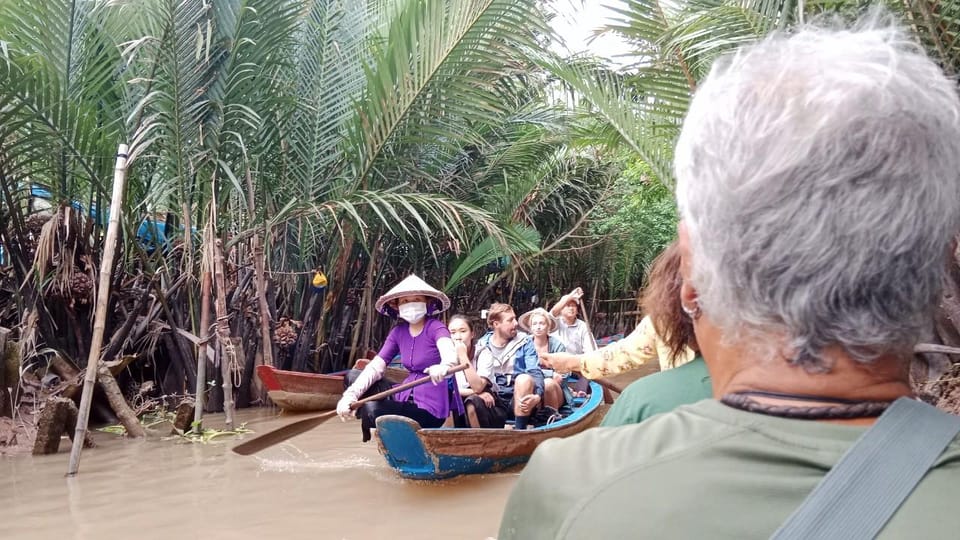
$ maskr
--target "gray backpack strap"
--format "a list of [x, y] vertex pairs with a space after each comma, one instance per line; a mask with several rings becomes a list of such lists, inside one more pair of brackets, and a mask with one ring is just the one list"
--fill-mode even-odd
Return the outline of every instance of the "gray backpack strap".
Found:
[[960, 430], [960, 417], [946, 414], [927, 404], [909, 398], [900, 398], [894, 402], [864, 434], [847, 451], [802, 503], [771, 537], [776, 540], [837, 539], [854, 540], [875, 538]]

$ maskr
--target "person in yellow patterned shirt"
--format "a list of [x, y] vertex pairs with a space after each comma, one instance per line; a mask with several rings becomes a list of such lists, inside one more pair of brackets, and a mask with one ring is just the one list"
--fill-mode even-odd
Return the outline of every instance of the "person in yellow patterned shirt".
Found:
[[646, 315], [635, 330], [622, 340], [610, 344], [597, 350], [578, 355], [566, 353], [554, 353], [541, 355], [541, 363], [550, 365], [558, 372], [576, 371], [588, 379], [596, 379], [636, 369], [657, 362], [662, 371], [685, 364], [696, 357], [696, 349], [691, 320], [680, 305], [679, 249], [674, 241], [655, 260], [648, 278], [648, 285], [642, 294], [641, 305]]

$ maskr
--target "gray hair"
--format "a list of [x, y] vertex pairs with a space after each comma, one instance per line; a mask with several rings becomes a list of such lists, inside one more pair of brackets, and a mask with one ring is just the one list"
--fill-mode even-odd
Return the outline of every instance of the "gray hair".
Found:
[[960, 107], [955, 87], [926, 55], [895, 26], [875, 16], [852, 30], [806, 27], [788, 35], [774, 35], [716, 63], [694, 97], [676, 148], [677, 200], [693, 251], [692, 283], [698, 290], [701, 309], [728, 336], [744, 331], [767, 347], [786, 337], [794, 362], [811, 371], [827, 371], [824, 348], [838, 346], [865, 363], [884, 353], [906, 353], [931, 323], [952, 238], [960, 221]]

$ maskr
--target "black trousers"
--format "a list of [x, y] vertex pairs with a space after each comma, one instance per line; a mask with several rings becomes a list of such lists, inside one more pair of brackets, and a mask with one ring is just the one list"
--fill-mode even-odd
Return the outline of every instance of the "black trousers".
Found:
[[507, 420], [511, 419], [513, 415], [512, 399], [507, 396], [495, 392], [491, 392], [494, 397], [494, 405], [489, 408], [479, 395], [471, 395], [465, 399], [465, 407], [469, 408], [472, 404], [481, 428], [503, 428]]
[[[368, 442], [371, 438], [371, 430], [376, 428], [376, 418], [386, 415], [398, 415], [412, 419], [424, 428], [434, 428], [441, 427], [446, 420], [442, 418], [437, 418], [427, 411], [419, 407], [413, 402], [411, 392], [411, 399], [403, 402], [395, 401], [390, 397], [376, 401], [364, 403], [356, 412], [357, 417], [361, 420], [362, 442]], [[360, 397], [364, 398], [391, 389], [394, 385], [385, 379], [381, 379], [375, 383]], [[345, 388], [352, 384], [360, 374], [360, 370], [352, 369], [345, 378]]]

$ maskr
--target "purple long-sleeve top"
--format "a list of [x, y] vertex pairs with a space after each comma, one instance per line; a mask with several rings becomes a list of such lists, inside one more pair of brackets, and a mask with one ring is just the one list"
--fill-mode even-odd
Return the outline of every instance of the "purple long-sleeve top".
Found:
[[[391, 330], [378, 354], [380, 358], [389, 363], [398, 353], [401, 358], [401, 363], [410, 372], [404, 383], [426, 376], [426, 371], [429, 366], [441, 363], [441, 359], [437, 344], [438, 339], [451, 336], [446, 326], [438, 319], [427, 318], [421, 332], [416, 336], [411, 336], [408, 323], [401, 321]], [[445, 418], [450, 414], [451, 405], [449, 400], [450, 394], [447, 383], [436, 385], [428, 383], [395, 394], [393, 399], [400, 402], [407, 401], [412, 392], [414, 404], [437, 418]]]

